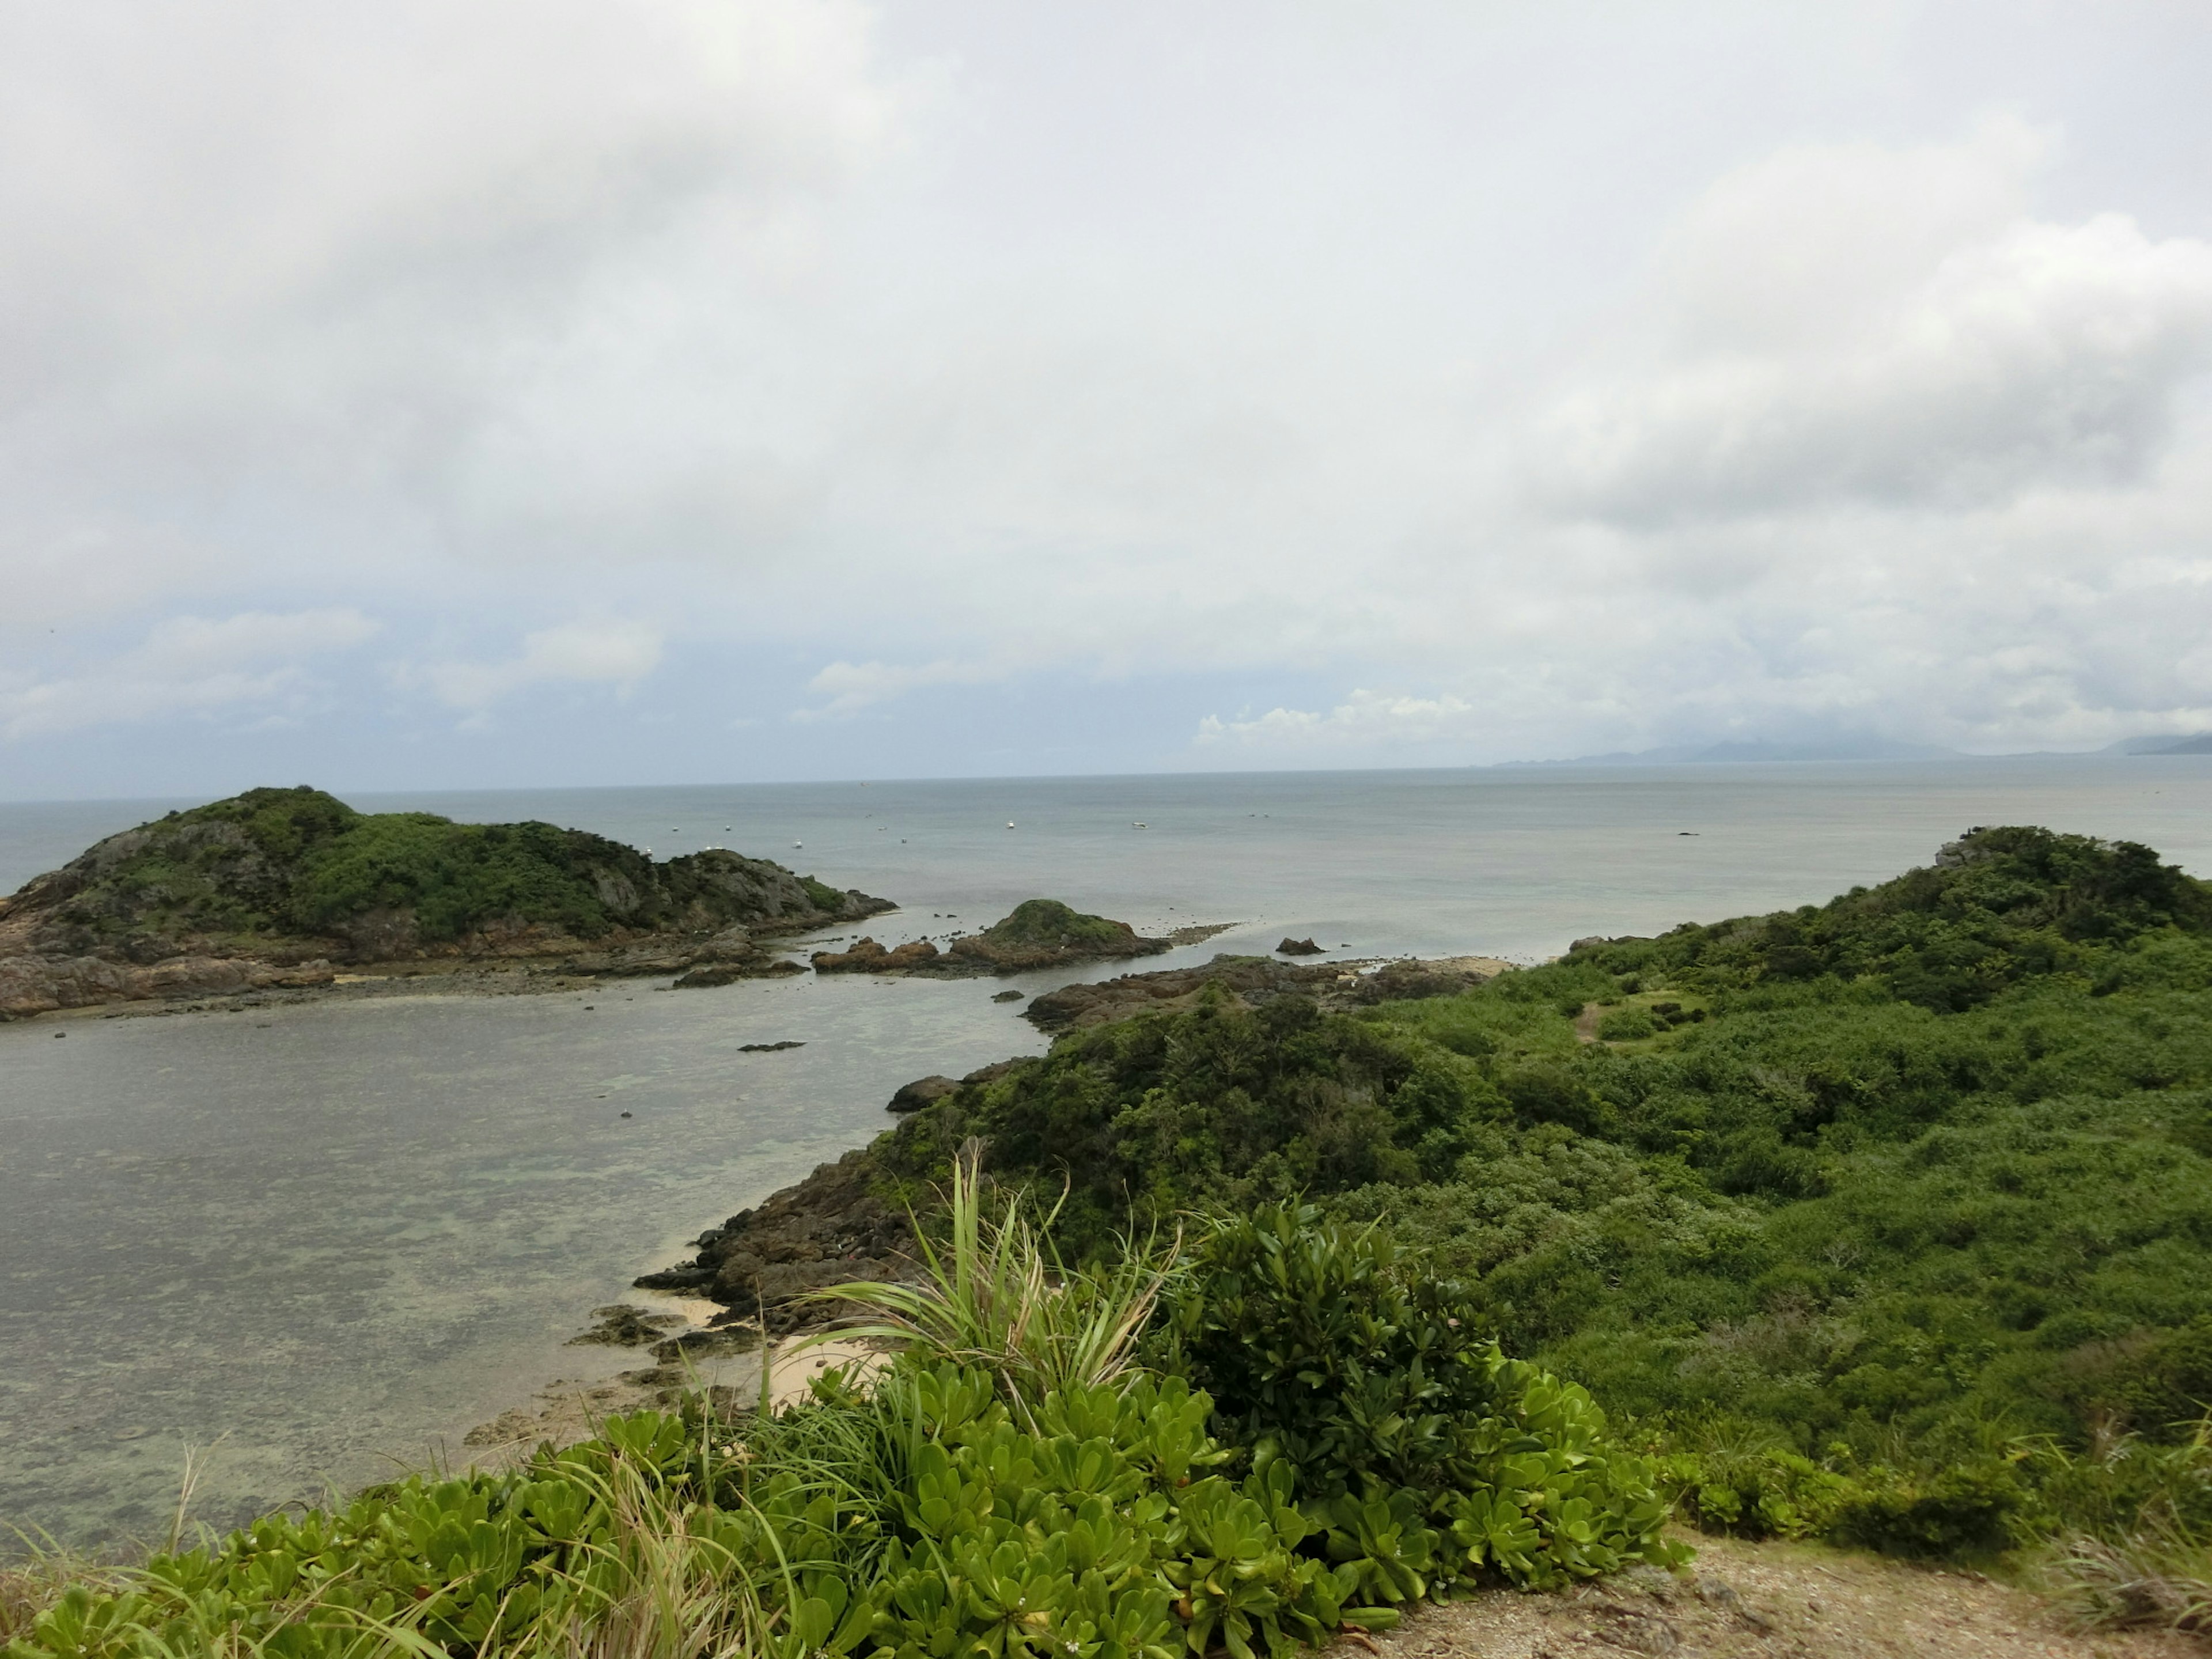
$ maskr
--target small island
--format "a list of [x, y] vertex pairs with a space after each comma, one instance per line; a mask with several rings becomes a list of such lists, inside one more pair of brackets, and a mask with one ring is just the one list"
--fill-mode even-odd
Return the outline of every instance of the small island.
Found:
[[496, 971], [502, 988], [540, 988], [559, 976], [684, 975], [695, 984], [803, 969], [763, 949], [759, 940], [894, 910], [894, 903], [724, 849], [708, 849], [665, 860], [603, 836], [539, 822], [470, 825], [425, 812], [363, 814], [323, 791], [306, 787], [255, 790], [155, 820], [103, 840], [60, 869], [36, 878], [0, 904], [0, 1020], [75, 1007], [431, 975], [482, 986]]
[[1168, 938], [1141, 937], [1128, 923], [1079, 912], [1060, 901], [1036, 897], [1019, 903], [1007, 916], [980, 933], [956, 936], [942, 949], [926, 938], [887, 949], [871, 938], [863, 938], [845, 951], [816, 951], [811, 959], [817, 972], [916, 973], [943, 977], [998, 975], [1159, 954], [1220, 928], [1187, 929]]

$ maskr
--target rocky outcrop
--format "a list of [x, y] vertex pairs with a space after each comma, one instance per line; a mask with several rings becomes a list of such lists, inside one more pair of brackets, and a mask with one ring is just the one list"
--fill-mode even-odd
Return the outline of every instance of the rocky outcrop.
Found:
[[1310, 956], [1322, 954], [1327, 948], [1319, 945], [1310, 937], [1302, 939], [1285, 936], [1275, 948], [1276, 954], [1289, 956]]
[[680, 975], [687, 989], [801, 969], [763, 948], [757, 937], [854, 920], [896, 907], [722, 848], [662, 861], [604, 837], [543, 823], [469, 825], [425, 814], [364, 815], [318, 790], [258, 789], [113, 835], [0, 902], [0, 1019], [106, 1003], [218, 995], [331, 984], [333, 964], [400, 974], [516, 963], [553, 975]]
[[896, 1091], [887, 1103], [886, 1110], [902, 1115], [916, 1111], [955, 1091], [961, 1085], [954, 1079], [942, 1075], [933, 1074], [906, 1084]]
[[871, 937], [863, 937], [847, 951], [816, 951], [810, 959], [817, 972], [891, 972], [930, 967], [939, 961], [942, 954], [934, 944], [926, 939], [915, 940], [888, 950]]
[[1348, 965], [1298, 966], [1263, 957], [1224, 955], [1202, 966], [1126, 975], [1099, 982], [1072, 984], [1032, 998], [1021, 1015], [1043, 1030], [1054, 1033], [1117, 1021], [1146, 1012], [1172, 1012], [1192, 1006], [1208, 987], [1216, 987], [1252, 1005], [1291, 991], [1317, 998], [1335, 985], [1340, 977], [1356, 977], [1355, 969]]
[[49, 1012], [149, 999], [184, 999], [228, 995], [270, 988], [302, 988], [331, 984], [334, 972], [326, 960], [284, 966], [262, 959], [178, 956], [147, 967], [91, 957], [0, 957], [0, 1020], [16, 1019]]
[[[1180, 938], [1158, 939], [1139, 935], [1127, 923], [1079, 912], [1056, 900], [1026, 900], [997, 924], [980, 933], [954, 937], [942, 948], [925, 938], [888, 949], [870, 937], [863, 937], [845, 951], [817, 951], [811, 959], [817, 972], [873, 972], [954, 977], [1008, 974], [1162, 953], [1183, 940]], [[1205, 937], [1219, 928], [1184, 930], [1195, 937]]]
[[726, 1306], [717, 1323], [762, 1317], [771, 1332], [787, 1330], [823, 1315], [820, 1305], [797, 1301], [807, 1293], [842, 1281], [905, 1278], [914, 1272], [912, 1235], [903, 1214], [884, 1202], [874, 1190], [875, 1167], [865, 1148], [818, 1168], [806, 1179], [701, 1235], [694, 1259], [635, 1280], [638, 1288], [705, 1294]]
[[1100, 982], [1072, 984], [1032, 999], [1022, 1016], [1049, 1033], [1102, 1024], [1146, 1012], [1172, 1012], [1192, 1006], [1210, 987], [1254, 1006], [1286, 993], [1297, 993], [1327, 1009], [1368, 1006], [1382, 1001], [1453, 994], [1505, 971], [1510, 965], [1498, 959], [1474, 957], [1392, 962], [1376, 968], [1370, 963], [1292, 964], [1264, 957], [1224, 955], [1202, 966], [1122, 976]]

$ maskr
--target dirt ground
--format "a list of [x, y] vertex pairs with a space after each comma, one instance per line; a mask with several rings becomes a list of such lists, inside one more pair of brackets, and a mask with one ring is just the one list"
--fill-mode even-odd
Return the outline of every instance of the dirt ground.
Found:
[[[1699, 1538], [1696, 1562], [1678, 1577], [1646, 1568], [1561, 1595], [1493, 1592], [1449, 1606], [1414, 1611], [1398, 1630], [1371, 1638], [1382, 1659], [1598, 1659], [1626, 1654], [1674, 1656], [1674, 1659], [2207, 1659], [2212, 1646], [2183, 1636], [2146, 1632], [2084, 1634], [2072, 1630], [2036, 1595], [1975, 1575], [1934, 1571], [1821, 1547]], [[1330, 1659], [1364, 1659], [1361, 1644], [1340, 1643]]]

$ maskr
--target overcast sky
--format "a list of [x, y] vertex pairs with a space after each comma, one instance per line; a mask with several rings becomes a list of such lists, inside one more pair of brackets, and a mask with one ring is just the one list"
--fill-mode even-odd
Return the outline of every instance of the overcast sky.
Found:
[[356, 789], [1486, 762], [1699, 741], [1850, 732], [1999, 751], [2212, 728], [2212, 40], [2202, 3], [1966, 4], [933, 3], [932, 0], [386, 0], [368, 6], [0, 3], [0, 798], [216, 793], [266, 781]]

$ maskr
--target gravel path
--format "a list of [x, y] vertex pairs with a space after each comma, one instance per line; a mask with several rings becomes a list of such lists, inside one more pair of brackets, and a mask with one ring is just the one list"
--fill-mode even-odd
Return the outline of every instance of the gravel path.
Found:
[[[1674, 1656], [1675, 1659], [2207, 1659], [2212, 1646], [2183, 1636], [2153, 1632], [2076, 1633], [2033, 1594], [1974, 1575], [1941, 1571], [1815, 1547], [1698, 1539], [1697, 1560], [1680, 1578], [1647, 1570], [1560, 1595], [1492, 1592], [1441, 1608], [1425, 1608], [1373, 1644], [1383, 1659], [1601, 1659], [1627, 1654]], [[1330, 1659], [1362, 1659], [1362, 1644], [1341, 1643]]]

